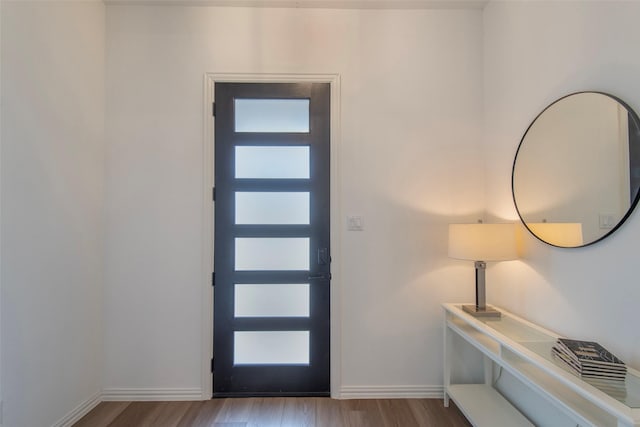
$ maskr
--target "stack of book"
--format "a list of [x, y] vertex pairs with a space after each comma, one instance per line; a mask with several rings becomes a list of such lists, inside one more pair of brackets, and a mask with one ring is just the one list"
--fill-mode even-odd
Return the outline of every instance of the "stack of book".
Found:
[[612, 381], [623, 382], [626, 376], [627, 368], [623, 361], [618, 358], [596, 342], [575, 340], [563, 338], [559, 338], [552, 349], [553, 355], [560, 360], [573, 372], [584, 379], [590, 382], [608, 382]]
[[595, 387], [604, 392], [612, 397], [622, 401], [627, 397], [627, 393], [626, 386], [625, 382], [620, 380], [601, 379], [591, 378], [584, 378], [585, 381]]

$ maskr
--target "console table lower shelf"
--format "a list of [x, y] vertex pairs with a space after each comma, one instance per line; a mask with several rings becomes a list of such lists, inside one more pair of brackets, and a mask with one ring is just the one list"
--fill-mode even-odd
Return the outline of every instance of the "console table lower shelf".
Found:
[[456, 403], [459, 408], [468, 419], [473, 421], [474, 425], [485, 426], [535, 427], [532, 423], [517, 410], [499, 393], [494, 388], [489, 385], [481, 384], [458, 384], [456, 385], [450, 385], [447, 389], [448, 396]]
[[[551, 349], [559, 336], [554, 333], [503, 310], [500, 318], [477, 318], [463, 311], [460, 304], [444, 304], [444, 393], [445, 407], [451, 398], [475, 427], [487, 427], [550, 426], [567, 425], [585, 427], [640, 427], [640, 372], [628, 367], [625, 381], [616, 384], [615, 389], [585, 381], [568, 371], [564, 364], [553, 357]], [[508, 401], [495, 387], [503, 371], [520, 384], [528, 405], [534, 394], [544, 408], [516, 408], [510, 401], [523, 403], [521, 394], [510, 395]], [[464, 359], [464, 354], [473, 356], [480, 363], [475, 365]], [[470, 373], [474, 369], [483, 371]]]

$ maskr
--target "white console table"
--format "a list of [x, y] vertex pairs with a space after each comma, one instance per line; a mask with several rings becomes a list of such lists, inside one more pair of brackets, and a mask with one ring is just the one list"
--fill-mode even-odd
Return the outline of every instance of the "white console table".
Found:
[[[508, 427], [535, 426], [493, 387], [494, 367], [507, 371], [535, 393], [541, 396], [574, 421], [570, 425], [601, 427], [623, 427], [640, 426], [640, 372], [629, 368], [625, 384], [625, 390], [610, 394], [597, 388], [571, 373], [552, 357], [551, 349], [559, 335], [529, 322], [501, 309], [502, 318], [476, 318], [463, 311], [460, 304], [444, 304], [445, 323], [444, 368], [444, 389], [445, 407], [451, 398], [474, 426]], [[484, 358], [484, 381], [479, 384], [457, 384], [451, 383], [455, 373], [451, 362], [456, 350], [454, 340], [455, 334], [481, 352]]]

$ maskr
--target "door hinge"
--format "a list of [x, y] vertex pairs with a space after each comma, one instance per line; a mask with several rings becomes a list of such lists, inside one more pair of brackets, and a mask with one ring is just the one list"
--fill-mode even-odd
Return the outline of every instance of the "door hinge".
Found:
[[212, 286], [215, 286], [215, 272], [212, 272]]
[[216, 104], [214, 101], [212, 104], [212, 113], [213, 117], [216, 117]]
[[216, 190], [214, 186], [212, 189], [212, 200], [215, 201], [216, 199]]
[[211, 373], [214, 373], [214, 358], [212, 358], [211, 361]]

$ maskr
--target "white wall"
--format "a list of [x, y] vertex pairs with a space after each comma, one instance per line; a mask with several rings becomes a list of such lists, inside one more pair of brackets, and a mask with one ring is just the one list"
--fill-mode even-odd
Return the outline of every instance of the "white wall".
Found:
[[[517, 218], [510, 194], [511, 163], [521, 137], [528, 125], [544, 107], [557, 98], [574, 91], [593, 90], [608, 92], [623, 99], [636, 111], [640, 111], [640, 58], [633, 53], [640, 43], [640, 29], [635, 21], [640, 14], [640, 2], [491, 2], [484, 11], [486, 154], [495, 166], [487, 169], [487, 206], [496, 216]], [[640, 368], [640, 331], [637, 327], [640, 296], [637, 267], [638, 238], [640, 234], [640, 212], [636, 211], [614, 235], [592, 246], [579, 249], [563, 250], [547, 246], [527, 235], [527, 254], [521, 261], [500, 265], [498, 278], [488, 292], [492, 301], [564, 335], [598, 341], [610, 349], [633, 367]]]
[[[3, 408], [2, 377], [2, 324], [2, 271], [2, 262], [0, 261], [0, 427], [3, 423]], [[2, 151], [2, 124], [3, 118], [1, 113], [3, 101], [2, 92], [2, 61], [1, 48], [0, 50], [0, 194], [1, 196], [2, 180], [2, 171], [1, 167], [2, 163], [1, 159]], [[2, 34], [3, 6], [3, 2], [0, 2], [0, 49], [2, 45]], [[0, 223], [1, 225], [2, 207], [2, 198], [0, 195]], [[1, 235], [2, 228], [0, 224], [0, 242], [2, 241], [2, 233]], [[2, 249], [2, 244], [0, 243], [0, 260], [2, 259], [1, 251]]]
[[201, 252], [203, 199], [202, 133], [203, 73], [340, 73], [342, 87], [339, 196], [343, 216], [356, 213], [365, 217], [364, 232], [347, 232], [344, 222], [332, 225], [340, 231], [341, 266], [333, 290], [341, 293], [342, 341], [341, 355], [343, 391], [360, 394], [373, 390], [430, 392], [441, 390], [441, 302], [473, 298], [473, 272], [471, 264], [446, 259], [446, 225], [449, 221], [475, 219], [483, 206], [483, 166], [481, 150], [482, 84], [482, 12], [478, 10], [407, 10], [403, 11], [131, 6], [107, 5], [107, 214], [105, 309], [105, 389], [113, 395], [139, 389], [164, 393], [198, 391], [201, 386]]
[[103, 242], [104, 108], [104, 7], [101, 3], [3, 2], [1, 30], [2, 143], [1, 162], [1, 298], [2, 374], [4, 406], [4, 425], [11, 427], [43, 427], [70, 420], [69, 415], [90, 402], [100, 392], [103, 354], [102, 313]]

